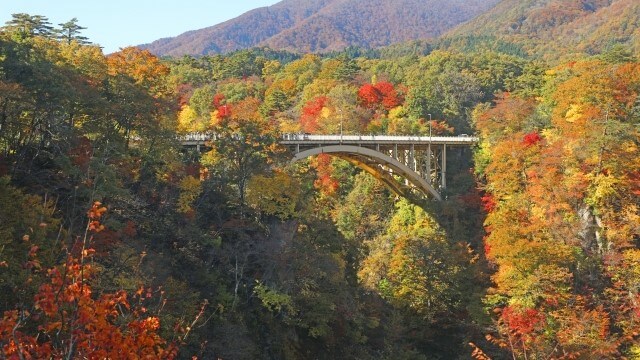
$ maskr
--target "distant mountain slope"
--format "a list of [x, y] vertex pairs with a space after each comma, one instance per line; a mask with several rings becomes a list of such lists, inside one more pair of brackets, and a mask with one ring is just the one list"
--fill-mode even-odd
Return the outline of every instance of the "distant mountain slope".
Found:
[[378, 47], [409, 40], [431, 38], [438, 36], [451, 28], [484, 12], [500, 1], [498, 0], [293, 0], [285, 0], [272, 6], [252, 10], [236, 18], [214, 26], [185, 33], [174, 38], [166, 38], [141, 46], [158, 55], [180, 56], [186, 54], [197, 55], [227, 52], [257, 46], [269, 46], [275, 49], [283, 49], [305, 52], [320, 52], [338, 50], [349, 46]]
[[637, 54], [640, 49], [640, 0], [503, 0], [491, 10], [460, 26], [445, 35], [443, 41], [451, 44], [456, 47], [474, 42], [478, 45], [512, 44], [521, 49], [525, 54], [552, 59], [567, 59], [582, 54], [592, 55], [605, 51], [616, 44], [621, 44], [630, 51]]

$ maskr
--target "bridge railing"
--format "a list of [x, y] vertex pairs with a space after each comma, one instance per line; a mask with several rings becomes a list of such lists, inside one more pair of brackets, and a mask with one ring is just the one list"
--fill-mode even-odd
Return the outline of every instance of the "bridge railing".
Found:
[[352, 135], [321, 135], [303, 134], [292, 133], [288, 134], [283, 134], [281, 138], [284, 141], [303, 141], [350, 142], [364, 141], [377, 142], [427, 142], [431, 141], [436, 142], [443, 142], [453, 140], [457, 142], [474, 143], [478, 141], [478, 138], [464, 134], [456, 136], [426, 136], [404, 135], [364, 135], [360, 134]]
[[[342, 135], [316, 135], [301, 133], [289, 133], [281, 135], [281, 141], [303, 142], [305, 141], [332, 142], [417, 142], [421, 143], [438, 142], [474, 143], [478, 142], [478, 138], [464, 134], [456, 136], [425, 136], [403, 135], [374, 135], [370, 134]], [[214, 133], [190, 133], [180, 136], [178, 139], [183, 142], [203, 142], [218, 139], [218, 135]]]

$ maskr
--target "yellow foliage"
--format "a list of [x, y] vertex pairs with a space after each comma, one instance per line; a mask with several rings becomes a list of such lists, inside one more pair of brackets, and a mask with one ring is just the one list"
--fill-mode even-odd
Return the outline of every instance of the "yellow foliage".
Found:
[[561, 139], [561, 137], [557, 129], [551, 128], [546, 128], [541, 131], [541, 133], [543, 137], [547, 142], [550, 145], [556, 142]]
[[565, 116], [565, 120], [572, 123], [579, 119], [582, 115], [582, 109], [580, 105], [575, 104], [571, 104], [570, 109], [566, 112]]
[[258, 211], [271, 215], [277, 216], [282, 219], [293, 217], [296, 212], [296, 206], [300, 197], [300, 185], [294, 178], [283, 172], [280, 171], [275, 173], [273, 177], [258, 175], [251, 178], [247, 187], [247, 193], [246, 198], [249, 205]]
[[201, 182], [193, 176], [187, 176], [181, 180], [179, 184], [180, 193], [178, 201], [178, 212], [183, 213], [188, 213], [193, 211], [193, 208], [191, 206], [196, 199], [201, 195], [202, 189]]
[[214, 110], [210, 115], [210, 126], [213, 127], [220, 126], [221, 121], [222, 119], [217, 115], [219, 114], [218, 110]]
[[622, 146], [623, 150], [627, 153], [633, 154], [638, 152], [638, 147], [636, 143], [632, 141], [627, 141], [622, 144]]
[[587, 200], [593, 205], [597, 205], [603, 203], [609, 198], [616, 195], [618, 193], [617, 188], [621, 180], [611, 175], [607, 175], [600, 173], [598, 174], [589, 174], [588, 177], [591, 183], [590, 189], [590, 195]]
[[178, 126], [177, 128], [178, 132], [182, 132], [186, 133], [196, 131], [200, 131], [195, 129], [194, 129], [197, 116], [196, 111], [186, 104], [178, 114]]
[[266, 61], [263, 67], [262, 74], [263, 78], [267, 78], [267, 77], [275, 75], [280, 69], [281, 68], [281, 64], [279, 61], [275, 60], [268, 60], [270, 61]]
[[302, 132], [301, 125], [299, 122], [292, 119], [286, 118], [279, 118], [281, 119], [277, 119], [276, 123], [278, 124], [280, 133], [287, 134], [295, 133], [299, 133]]
[[209, 151], [203, 154], [200, 161], [201, 165], [206, 166], [213, 166], [217, 164], [221, 159], [221, 156], [219, 152], [214, 148]]
[[406, 114], [405, 108], [401, 106], [400, 106], [390, 109], [388, 115], [388, 117], [393, 120], [402, 118], [407, 115]]
[[323, 107], [321, 110], [320, 115], [322, 118], [327, 119], [332, 115], [332, 111], [327, 107]]

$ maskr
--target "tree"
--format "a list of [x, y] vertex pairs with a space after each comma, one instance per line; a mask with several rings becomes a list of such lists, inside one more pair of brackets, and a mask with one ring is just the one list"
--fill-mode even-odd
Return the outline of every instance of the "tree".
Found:
[[47, 17], [39, 15], [30, 15], [26, 13], [17, 13], [12, 15], [12, 19], [6, 22], [5, 28], [12, 32], [16, 33], [22, 39], [31, 38], [35, 36], [50, 37], [53, 35], [53, 28]]
[[228, 185], [237, 196], [235, 201], [243, 214], [246, 201], [245, 197], [247, 185], [252, 176], [268, 172], [270, 166], [276, 161], [278, 154], [282, 152], [276, 142], [275, 129], [259, 115], [259, 101], [254, 98], [248, 98], [234, 105], [231, 111], [228, 110], [229, 105], [225, 105], [219, 110], [212, 113], [212, 126], [210, 130], [215, 134], [215, 138], [210, 144], [212, 148], [204, 157], [202, 162], [211, 167], [211, 173], [226, 179]]
[[[148, 357], [173, 359], [177, 354], [177, 348], [172, 344], [168, 344], [158, 335], [159, 318], [145, 314], [144, 309], [133, 307], [125, 291], [94, 297], [89, 280], [97, 274], [90, 262], [95, 252], [91, 247], [92, 235], [105, 229], [99, 220], [107, 210], [97, 201], [88, 212], [86, 231], [74, 248], [68, 254], [66, 261], [58, 267], [47, 269], [48, 281], [41, 285], [34, 297], [33, 307], [24, 307], [14, 310], [5, 311], [0, 322], [0, 344], [3, 357], [10, 358], [69, 358], [82, 357], [117, 358]], [[36, 262], [38, 250], [37, 246], [30, 250], [30, 257]], [[134, 299], [143, 295], [142, 290]], [[125, 312], [131, 311], [128, 319]]]
[[[384, 298], [401, 308], [420, 316], [429, 322], [437, 321], [440, 316], [454, 310], [460, 304], [461, 293], [459, 277], [462, 276], [467, 256], [464, 249], [458, 249], [448, 241], [434, 220], [420, 208], [403, 201], [397, 205], [396, 212], [391, 220], [386, 233], [370, 242], [370, 252], [364, 260], [358, 276], [367, 288], [377, 291]], [[452, 257], [452, 253], [458, 254]]]
[[495, 288], [485, 301], [496, 312], [496, 343], [509, 349], [515, 357], [545, 357], [560, 351], [568, 357], [617, 357], [629, 354], [637, 338], [635, 321], [636, 295], [631, 274], [637, 269], [634, 250], [637, 244], [629, 240], [638, 238], [637, 222], [640, 217], [633, 173], [637, 172], [638, 134], [631, 126], [638, 121], [633, 114], [633, 104], [638, 95], [637, 64], [614, 65], [591, 59], [559, 66], [545, 73], [546, 83], [543, 88], [521, 94], [541, 94], [536, 100], [506, 94], [497, 99], [493, 108], [478, 107], [476, 124], [483, 137], [483, 150], [479, 158], [484, 163], [482, 171], [488, 189], [485, 247], [485, 255], [497, 267], [493, 278]]
[[159, 59], [147, 51], [132, 47], [128, 47], [107, 57], [107, 69], [110, 76], [107, 88], [107, 96], [113, 104], [112, 114], [116, 122], [115, 127], [125, 136], [127, 148], [133, 137], [138, 136], [142, 142], [152, 145], [162, 134], [162, 130], [175, 127], [172, 111], [172, 98], [173, 92], [168, 83], [169, 68], [161, 63]]
[[88, 38], [80, 35], [81, 31], [86, 29], [86, 27], [83, 27], [77, 24], [78, 20], [75, 17], [70, 20], [64, 23], [58, 24], [61, 28], [57, 31], [59, 34], [59, 38], [69, 44], [73, 41], [75, 41], [81, 44], [90, 44]]

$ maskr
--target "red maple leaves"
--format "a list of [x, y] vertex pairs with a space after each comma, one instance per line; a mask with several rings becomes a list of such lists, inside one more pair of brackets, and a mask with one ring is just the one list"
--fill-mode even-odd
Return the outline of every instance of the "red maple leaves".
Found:
[[375, 84], [366, 84], [361, 87], [358, 92], [358, 97], [364, 106], [370, 108], [374, 108], [381, 106], [388, 110], [398, 106], [402, 103], [402, 99], [393, 85], [388, 82], [379, 82]]

